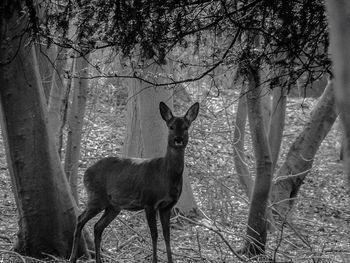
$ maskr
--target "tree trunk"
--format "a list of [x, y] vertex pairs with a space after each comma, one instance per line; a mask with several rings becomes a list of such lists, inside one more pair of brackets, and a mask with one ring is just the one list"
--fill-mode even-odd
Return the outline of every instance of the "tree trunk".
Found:
[[[163, 87], [149, 87], [149, 84], [138, 83], [136, 88], [140, 92], [138, 98], [139, 113], [140, 127], [142, 138], [142, 148], [140, 157], [147, 158], [161, 157], [165, 155], [167, 142], [167, 128], [165, 123], [160, 116], [159, 109], [159, 102], [162, 101], [168, 104], [171, 109], [173, 109], [173, 97], [172, 90], [169, 90]], [[161, 67], [151, 66], [150, 72], [154, 74], [160, 74], [162, 69]]]
[[52, 44], [52, 46], [48, 48], [43, 44], [37, 43], [35, 46], [38, 64], [39, 64], [39, 71], [41, 78], [42, 84], [44, 91], [45, 97], [45, 101], [47, 102], [49, 101], [50, 91], [52, 86], [54, 67], [53, 62], [55, 58], [57, 51], [56, 53], [56, 49]]
[[262, 86], [260, 95], [261, 99], [261, 103], [260, 103], [262, 110], [261, 108], [264, 124], [264, 126], [266, 134], [269, 134], [270, 130], [270, 126], [272, 109], [272, 101], [269, 87], [265, 84], [263, 85]]
[[273, 90], [272, 113], [270, 120], [269, 131], [268, 136], [271, 153], [272, 167], [273, 172], [278, 160], [283, 133], [285, 121], [285, 117], [287, 97], [286, 97], [284, 87], [275, 87]]
[[[166, 151], [167, 139], [167, 129], [166, 125], [160, 116], [159, 109], [159, 102], [163, 101], [172, 109], [173, 107], [172, 94], [171, 90], [168, 90], [163, 87], [154, 87], [135, 79], [131, 81], [131, 84], [128, 91], [129, 95], [127, 107], [127, 124], [126, 141], [124, 149], [124, 155], [130, 157], [148, 158], [163, 157]], [[158, 74], [160, 69], [156, 66], [150, 66], [145, 74], [143, 75]]]
[[88, 88], [88, 79], [87, 79], [89, 72], [89, 64], [88, 62], [89, 56], [77, 58], [75, 64], [76, 69], [75, 71], [78, 75], [74, 82], [73, 99], [71, 105], [69, 114], [68, 127], [68, 131], [66, 151], [65, 160], [65, 170], [67, 178], [69, 182], [74, 199], [78, 202], [78, 193], [77, 189], [78, 181], [78, 170], [80, 155], [80, 151], [82, 131], [83, 124], [86, 104], [86, 99]]
[[183, 173], [183, 183], [182, 192], [178, 201], [174, 208], [174, 211], [183, 215], [189, 218], [198, 218], [203, 216], [203, 214], [198, 207], [198, 206], [195, 199], [188, 175], [189, 172], [187, 167], [185, 166]]
[[234, 160], [236, 171], [238, 175], [238, 178], [249, 199], [251, 198], [252, 191], [253, 187], [253, 180], [249, 172], [248, 167], [246, 163], [245, 156], [244, 142], [245, 136], [245, 129], [246, 125], [247, 113], [246, 90], [243, 84], [242, 89], [238, 103], [236, 115], [236, 121], [234, 133], [234, 143], [233, 147], [234, 153]]
[[[142, 153], [143, 144], [140, 123], [140, 116], [139, 112], [140, 112], [138, 101], [138, 93], [136, 85], [135, 80], [132, 80], [130, 85], [128, 87], [127, 113], [126, 115], [127, 121], [126, 134], [123, 152], [124, 157], [141, 157]], [[173, 105], [168, 105], [171, 106]]]
[[250, 256], [258, 255], [265, 252], [265, 248], [267, 235], [267, 228], [268, 224], [266, 211], [272, 178], [272, 166], [270, 150], [266, 132], [261, 102], [261, 88], [258, 68], [254, 65], [250, 65], [248, 74], [249, 90], [247, 94], [248, 115], [252, 140], [256, 162], [256, 176], [249, 211], [245, 246], [243, 251]]
[[337, 117], [337, 113], [335, 109], [335, 97], [332, 82], [329, 82], [324, 92], [311, 114], [311, 119], [302, 132], [294, 142], [291, 147], [284, 163], [279, 170], [277, 174], [276, 182], [273, 184], [271, 194], [271, 200], [279, 215], [282, 216], [282, 221], [286, 218], [291, 208], [304, 179], [312, 167], [313, 161], [316, 153], [321, 143], [331, 128]]
[[[67, 114], [68, 100], [70, 88], [69, 84], [72, 82], [67, 79], [65, 79], [64, 75], [67, 70], [66, 67], [69, 64], [66, 55], [67, 50], [63, 48], [57, 48], [59, 49], [55, 63], [55, 70], [52, 76], [52, 84], [49, 98], [48, 107], [48, 123], [50, 131], [51, 131], [53, 140], [59, 154], [61, 156], [62, 147], [63, 139], [63, 129], [66, 122]], [[70, 59], [70, 61], [73, 69], [74, 64]]]
[[[30, 44], [28, 35], [23, 33], [28, 23], [28, 18], [26, 14], [20, 13], [14, 0], [1, 5], [7, 17], [1, 17], [0, 28], [0, 44], [3, 48], [0, 54], [0, 85], [1, 117], [3, 136], [6, 147], [7, 158], [16, 202], [19, 215], [19, 226], [18, 239], [14, 249], [21, 254], [36, 257], [46, 257], [44, 253], [55, 255], [61, 257], [68, 257], [70, 253], [74, 228], [76, 220], [77, 208], [70, 192], [68, 184], [63, 172], [57, 152], [50, 138], [47, 125], [47, 116], [45, 98], [41, 81], [34, 47]], [[81, 252], [86, 252], [83, 238], [80, 247]]]
[[326, 0], [330, 31], [330, 47], [332, 59], [332, 63], [335, 76], [335, 91], [338, 109], [340, 110], [340, 116], [343, 124], [345, 137], [344, 158], [344, 163], [349, 185], [350, 187], [350, 107], [350, 100], [349, 102], [350, 94], [350, 67], [349, 63], [350, 59], [350, 52], [349, 48], [350, 38], [350, 30], [349, 26], [350, 22], [350, 2], [347, 0], [338, 0], [336, 1]]

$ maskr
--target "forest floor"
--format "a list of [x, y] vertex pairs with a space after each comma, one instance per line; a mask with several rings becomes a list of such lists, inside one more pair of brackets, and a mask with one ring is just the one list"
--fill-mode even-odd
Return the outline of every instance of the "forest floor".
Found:
[[[242, 246], [246, 229], [248, 206], [248, 200], [237, 179], [232, 156], [232, 149], [233, 124], [236, 101], [214, 98], [202, 101], [200, 114], [190, 134], [190, 141], [186, 154], [186, 162], [190, 172], [190, 181], [199, 207], [207, 217], [199, 223], [194, 224], [179, 216], [172, 219], [171, 240], [175, 262], [242, 262], [232, 253]], [[314, 165], [300, 191], [290, 223], [285, 226], [282, 231], [277, 231], [268, 235], [267, 256], [278, 262], [350, 262], [350, 227], [350, 208], [346, 182], [339, 156], [340, 131], [336, 124], [322, 144], [314, 161]], [[79, 172], [81, 176], [86, 168], [100, 158], [112, 155], [118, 155], [122, 151], [125, 132], [125, 106], [118, 105], [107, 96], [88, 104]], [[143, 213], [133, 213], [123, 211], [105, 231], [102, 244], [106, 262], [150, 262], [152, 249], [149, 232]], [[0, 145], [0, 262], [42, 262], [42, 261], [20, 257], [12, 251], [18, 229], [17, 222], [17, 213], [3, 145]], [[289, 99], [286, 118], [286, 124], [279, 165], [281, 165], [290, 146], [306, 124], [315, 99]], [[163, 238], [160, 232], [158, 256], [161, 262], [166, 262], [166, 257]], [[254, 160], [252, 151], [247, 140], [247, 159], [254, 175]], [[86, 192], [80, 183], [80, 209], [86, 206]], [[184, 113], [185, 107], [178, 106], [175, 112]], [[88, 223], [89, 231], [97, 218]], [[63, 260], [51, 258], [52, 262], [66, 262]]]

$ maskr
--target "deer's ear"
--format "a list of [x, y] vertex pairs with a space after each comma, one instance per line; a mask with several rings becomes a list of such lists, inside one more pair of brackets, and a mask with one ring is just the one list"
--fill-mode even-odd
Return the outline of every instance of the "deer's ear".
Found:
[[189, 109], [185, 115], [185, 117], [189, 122], [193, 122], [196, 118], [198, 114], [199, 110], [199, 103], [197, 102], [193, 104]]
[[164, 121], [168, 122], [169, 121], [173, 118], [173, 115], [170, 109], [164, 102], [160, 102], [159, 107], [160, 113]]

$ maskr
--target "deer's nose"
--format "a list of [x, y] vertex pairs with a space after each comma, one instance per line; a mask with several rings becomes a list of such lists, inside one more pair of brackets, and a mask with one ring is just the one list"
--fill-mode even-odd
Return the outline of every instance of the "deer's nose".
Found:
[[184, 142], [182, 137], [175, 137], [174, 140], [174, 145], [177, 146], [183, 146]]

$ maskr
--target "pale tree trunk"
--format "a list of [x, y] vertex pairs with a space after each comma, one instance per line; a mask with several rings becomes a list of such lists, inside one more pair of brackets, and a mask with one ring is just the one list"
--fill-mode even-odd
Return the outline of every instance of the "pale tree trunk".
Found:
[[[127, 106], [127, 125], [126, 140], [124, 148], [124, 155], [128, 157], [150, 158], [161, 157], [165, 155], [167, 142], [167, 128], [165, 123], [162, 119], [159, 112], [159, 102], [162, 101], [166, 103], [172, 110], [173, 106], [173, 97], [172, 90], [161, 87], [155, 87], [138, 80], [132, 80], [128, 90], [129, 96]], [[151, 65], [144, 70], [144, 76], [151, 78], [152, 74], [159, 74], [163, 70], [161, 66]], [[155, 79], [150, 80], [155, 82]]]
[[285, 162], [278, 171], [275, 183], [273, 184], [271, 192], [271, 200], [278, 213], [282, 218], [282, 220], [286, 219], [304, 179], [307, 175], [312, 167], [314, 158], [321, 143], [331, 128], [337, 117], [337, 113], [335, 109], [335, 99], [333, 86], [332, 82], [329, 82], [317, 104], [311, 113], [311, 119], [306, 125], [303, 131], [293, 143], [287, 155]]
[[266, 134], [269, 134], [270, 130], [271, 117], [272, 109], [272, 102], [270, 92], [269, 86], [268, 88], [266, 84], [264, 85], [262, 85], [260, 96], [261, 104], [261, 110], [263, 118], [265, 130]]
[[[263, 88], [262, 87], [261, 97], [262, 113], [264, 121], [266, 133], [267, 134], [271, 152], [271, 156], [273, 171], [275, 167], [279, 156], [280, 147], [282, 140], [284, 125], [286, 106], [286, 96], [285, 87], [281, 86], [285, 84], [280, 81], [280, 86], [276, 86], [271, 90], [268, 84], [270, 82], [262, 84]], [[285, 79], [285, 77], [282, 78], [281, 76], [287, 74], [282, 70], [275, 70], [270, 69], [267, 65], [261, 67], [260, 73], [265, 81], [272, 77], [280, 78]]]
[[[270, 150], [270, 156], [272, 164], [272, 170], [271, 172], [273, 176], [278, 159], [280, 148], [282, 142], [282, 138], [284, 126], [286, 106], [286, 98], [283, 86], [276, 87], [271, 91], [267, 85], [265, 84], [262, 89], [261, 100], [263, 121], [265, 126], [265, 130], [268, 138], [268, 142]], [[271, 209], [267, 209], [266, 216], [268, 223], [267, 229], [272, 232], [276, 230], [273, 215]], [[265, 68], [264, 75], [266, 79], [268, 75]], [[281, 74], [280, 70], [274, 74]]]
[[[135, 157], [148, 158], [161, 157], [165, 155], [167, 144], [167, 137], [168, 131], [165, 123], [162, 119], [159, 112], [159, 102], [163, 100], [172, 110], [173, 106], [173, 94], [172, 90], [162, 87], [155, 87], [138, 80], [132, 80], [129, 89], [129, 97], [127, 107], [127, 129], [124, 150], [124, 155], [128, 157]], [[174, 209], [188, 216], [196, 216], [200, 214], [199, 210], [194, 198], [193, 193], [188, 176], [188, 170], [185, 166], [183, 177], [183, 184], [182, 193]], [[167, 74], [167, 66], [153, 65], [146, 66], [143, 72], [143, 77], [154, 82], [161, 80], [163, 74]]]
[[[138, 80], [132, 80], [133, 84], [129, 89], [129, 100], [135, 100], [129, 105], [134, 107], [133, 116], [136, 120], [127, 120], [134, 122], [136, 130], [136, 135], [138, 135], [142, 138], [135, 138], [136, 142], [140, 142], [140, 144], [136, 146], [136, 150], [130, 150], [136, 153], [136, 155], [131, 157], [152, 158], [165, 156], [167, 141], [167, 128], [165, 123], [162, 119], [159, 112], [159, 102], [162, 101], [166, 103], [172, 110], [173, 106], [173, 97], [172, 90], [164, 87], [155, 87]], [[156, 81], [156, 75], [160, 74], [164, 74], [165, 70], [162, 66], [155, 65], [151, 65], [144, 69], [143, 76], [152, 81]], [[127, 135], [134, 129], [130, 126], [131, 130], [127, 130]], [[127, 156], [131, 156], [129, 150]]]
[[272, 166], [270, 150], [266, 132], [261, 102], [261, 88], [258, 68], [250, 64], [248, 76], [249, 90], [247, 94], [248, 115], [250, 128], [256, 163], [256, 174], [253, 192], [251, 198], [248, 217], [248, 221], [246, 233], [246, 240], [243, 252], [250, 256], [260, 254], [265, 252], [265, 248], [267, 236], [267, 230], [268, 222], [266, 214], [272, 177]]
[[53, 76], [54, 68], [53, 62], [57, 53], [56, 50], [55, 46], [52, 45], [52, 46], [48, 48], [45, 45], [38, 43], [36, 44], [35, 45], [36, 53], [39, 66], [39, 71], [41, 78], [42, 84], [44, 91], [46, 102], [48, 102], [52, 85]]
[[[6, 17], [1, 17], [0, 28], [0, 44], [3, 48], [0, 54], [0, 87], [1, 115], [2, 133], [6, 148], [6, 155], [11, 177], [19, 218], [19, 229], [17, 242], [14, 249], [21, 254], [36, 257], [46, 257], [45, 253], [67, 258], [70, 253], [77, 212], [77, 207], [72, 196], [57, 153], [51, 140], [47, 125], [47, 116], [45, 98], [41, 81], [34, 47], [30, 44], [30, 40], [27, 34], [22, 35], [29, 19], [17, 9], [16, 1], [2, 3], [0, 8], [6, 13]], [[80, 254], [86, 253], [84, 238], [80, 245]], [[17, 17], [21, 13], [21, 18]]]
[[73, 97], [72, 102], [70, 108], [68, 122], [68, 128], [67, 143], [65, 157], [65, 170], [67, 178], [69, 182], [74, 199], [78, 202], [78, 193], [77, 189], [78, 181], [78, 170], [80, 155], [80, 151], [82, 131], [86, 105], [86, 100], [88, 88], [89, 65], [88, 61], [89, 57], [88, 55], [77, 58], [75, 64], [75, 71], [77, 75], [77, 78], [75, 78], [73, 89]]
[[244, 143], [245, 135], [246, 131], [245, 131], [247, 116], [247, 109], [246, 94], [245, 84], [243, 84], [242, 89], [238, 103], [236, 114], [236, 117], [234, 133], [234, 143], [233, 147], [234, 153], [234, 161], [237, 174], [239, 180], [249, 199], [250, 199], [252, 193], [253, 185], [253, 180], [249, 172], [248, 166], [246, 162], [245, 155]]
[[178, 201], [174, 208], [175, 211], [187, 217], [192, 218], [198, 218], [203, 216], [203, 214], [198, 207], [198, 206], [195, 199], [188, 175], [188, 169], [185, 167], [183, 174], [183, 183], [182, 192]]
[[350, 2], [347, 0], [338, 0], [336, 1], [326, 0], [330, 29], [330, 48], [332, 59], [332, 63], [335, 76], [335, 90], [338, 110], [340, 110], [340, 115], [343, 125], [345, 138], [344, 157], [344, 164], [349, 184], [350, 186], [350, 110], [350, 67], [349, 63], [350, 59], [350, 52], [349, 48], [350, 38], [350, 30], [349, 26], [350, 22]]
[[[140, 122], [140, 112], [138, 100], [138, 96], [141, 96], [138, 93], [137, 84], [135, 80], [131, 81], [128, 87], [127, 113], [126, 115], [127, 121], [126, 134], [123, 152], [124, 157], [141, 157], [142, 153], [143, 145], [143, 139], [141, 131]], [[138, 85], [142, 85], [139, 82]], [[171, 106], [173, 105], [168, 105]]]
[[[284, 129], [285, 120], [286, 106], [287, 98], [285, 94], [285, 88], [282, 86], [278, 87], [275, 87], [272, 92], [273, 97], [272, 100], [271, 114], [269, 126], [268, 140], [270, 148], [271, 155], [272, 169], [272, 174], [274, 174], [278, 159], [281, 146], [283, 133]], [[276, 227], [272, 211], [273, 210], [269, 209], [267, 211], [268, 222], [269, 220], [268, 229], [269, 231], [274, 232], [276, 229]], [[271, 202], [269, 202], [269, 206], [271, 206]]]
[[[37, 38], [34, 47], [35, 47], [37, 59], [39, 67], [39, 71], [44, 92], [45, 96], [45, 102], [48, 103], [52, 84], [54, 68], [54, 61], [57, 54], [57, 50], [55, 45], [47, 45], [41, 38]], [[33, 1], [33, 5], [35, 9], [37, 21], [39, 23], [46, 24], [46, 14], [45, 10], [47, 10], [48, 6], [47, 2], [41, 1]]]
[[59, 47], [55, 64], [55, 69], [52, 75], [52, 84], [49, 98], [48, 107], [48, 123], [50, 131], [51, 131], [53, 140], [59, 154], [61, 156], [62, 147], [63, 139], [63, 130], [66, 120], [68, 101], [71, 80], [65, 78], [65, 74], [68, 70], [69, 64], [71, 65], [71, 72], [74, 66], [72, 59], [68, 60], [66, 56], [67, 50]]
[[[278, 159], [282, 138], [284, 125], [286, 106], [286, 96], [283, 87], [276, 87], [272, 92], [273, 98], [272, 102], [269, 95], [264, 88], [261, 95], [261, 107], [265, 130], [268, 134], [268, 139], [270, 147], [273, 171]], [[250, 199], [253, 186], [253, 180], [250, 174], [245, 160], [244, 147], [245, 128], [247, 115], [247, 109], [244, 85], [243, 84], [242, 90], [238, 104], [236, 115], [236, 122], [234, 134], [234, 158], [235, 166], [240, 182], [248, 196]]]
[[287, 98], [285, 93], [285, 89], [281, 86], [282, 87], [275, 87], [272, 92], [273, 96], [272, 105], [272, 112], [270, 120], [268, 137], [271, 153], [272, 167], [273, 172], [278, 160], [282, 139], [284, 128], [285, 120], [286, 106]]

